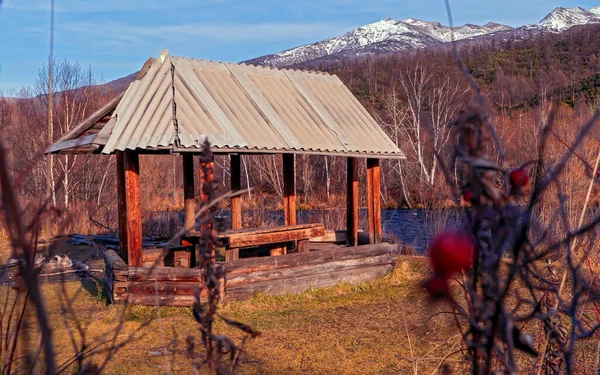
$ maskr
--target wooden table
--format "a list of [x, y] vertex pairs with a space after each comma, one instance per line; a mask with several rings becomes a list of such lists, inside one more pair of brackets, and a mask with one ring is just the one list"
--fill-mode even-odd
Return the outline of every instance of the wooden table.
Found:
[[305, 224], [299, 225], [282, 226], [269, 228], [255, 228], [234, 230], [230, 230], [215, 235], [221, 239], [226, 249], [226, 260], [234, 260], [239, 258], [239, 253], [240, 249], [259, 246], [270, 246], [270, 254], [273, 256], [286, 254], [288, 245], [293, 242], [297, 242], [298, 252], [308, 252], [309, 239], [324, 235], [324, 226], [321, 224]]

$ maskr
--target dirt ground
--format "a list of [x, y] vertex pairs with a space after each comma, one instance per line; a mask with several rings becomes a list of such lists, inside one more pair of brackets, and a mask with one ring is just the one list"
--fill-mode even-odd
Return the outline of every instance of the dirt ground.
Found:
[[[423, 260], [418, 258], [407, 258], [392, 274], [376, 281], [359, 285], [342, 285], [332, 288], [309, 291], [300, 295], [278, 296], [257, 296], [247, 301], [222, 305], [221, 312], [224, 316], [247, 323], [262, 333], [260, 337], [248, 341], [240, 370], [244, 374], [384, 374], [412, 373], [416, 370], [432, 373], [446, 355], [458, 348], [459, 338], [448, 315], [439, 315], [431, 320], [427, 319], [444, 307], [429, 304], [418, 287], [427, 267]], [[191, 373], [191, 359], [185, 355], [187, 336], [200, 337], [198, 326], [191, 314], [191, 308], [162, 308], [158, 310], [147, 307], [131, 306], [126, 310], [121, 306], [107, 305], [94, 280], [83, 281], [47, 282], [42, 287], [52, 324], [58, 363], [66, 363], [75, 353], [69, 333], [73, 328], [74, 319], [68, 314], [64, 314], [65, 296], [69, 296], [74, 310], [85, 334], [88, 348], [114, 336], [116, 327], [123, 318], [121, 330], [117, 335], [117, 342], [121, 342], [150, 318], [151, 323], [140, 331], [132, 342], [124, 346], [111, 360], [106, 369], [109, 374], [134, 374]], [[239, 343], [242, 334], [218, 322], [217, 332], [226, 334]], [[90, 359], [96, 363], [101, 363], [105, 355], [100, 353]], [[10, 288], [0, 287], [1, 300]], [[460, 359], [455, 356], [447, 359], [451, 362]], [[76, 334], [75, 342], [81, 343], [81, 338]]]
[[[310, 291], [297, 295], [275, 296], [256, 296], [247, 301], [225, 304], [219, 312], [227, 317], [250, 325], [262, 333], [260, 337], [248, 340], [238, 373], [250, 375], [257, 374], [438, 374], [443, 363], [449, 364], [457, 375], [465, 371], [460, 345], [461, 339], [447, 306], [442, 303], [434, 304], [423, 294], [420, 284], [429, 272], [426, 260], [420, 257], [402, 257], [392, 274], [375, 281], [358, 285], [341, 285], [331, 288]], [[107, 305], [97, 279], [43, 283], [42, 288], [53, 330], [54, 345], [58, 364], [68, 364], [82, 341], [81, 337], [74, 328], [78, 321], [85, 336], [86, 347], [101, 350], [115, 337], [117, 344], [128, 342], [110, 360], [104, 371], [109, 374], [192, 374], [192, 360], [186, 353], [186, 341], [189, 337], [200, 338], [200, 332], [189, 308], [169, 307], [158, 309], [148, 307]], [[593, 369], [593, 355], [597, 349], [597, 339], [582, 346], [582, 368]], [[68, 254], [99, 268], [97, 256], [86, 249], [71, 249]], [[218, 321], [215, 332], [227, 335], [239, 344], [242, 334]], [[107, 355], [103, 351], [85, 360], [101, 364]], [[523, 356], [520, 360], [524, 368], [534, 366], [535, 358]], [[65, 296], [69, 297], [75, 314], [65, 313]], [[6, 292], [14, 294], [9, 287], [0, 286], [0, 300], [5, 301]], [[35, 324], [30, 324], [26, 336], [36, 336]], [[74, 364], [65, 371], [71, 373], [78, 371]]]

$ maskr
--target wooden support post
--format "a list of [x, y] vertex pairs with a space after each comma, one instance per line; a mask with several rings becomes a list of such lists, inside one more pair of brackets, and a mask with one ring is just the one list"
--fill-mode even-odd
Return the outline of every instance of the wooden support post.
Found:
[[286, 243], [277, 243], [279, 244], [275, 244], [271, 245], [270, 254], [271, 256], [275, 256], [284, 255], [287, 253], [287, 248]]
[[226, 261], [235, 260], [239, 259], [239, 248], [234, 248], [236, 249], [227, 249], [226, 252], [225, 259]]
[[358, 177], [358, 170], [357, 159], [353, 157], [348, 157], [347, 160], [347, 237], [349, 246], [354, 246], [358, 245]]
[[[194, 158], [193, 154], [183, 154], [183, 179], [184, 201], [184, 228], [188, 231], [195, 229], [195, 211], [196, 211], [194, 175]], [[197, 242], [196, 238], [182, 238], [179, 245], [186, 246], [191, 246], [192, 248], [190, 263], [190, 267], [196, 266], [197, 262], [197, 255], [195, 249]]]
[[285, 225], [296, 225], [296, 214], [295, 191], [295, 154], [283, 154], [283, 165], [284, 199], [284, 207]]
[[307, 239], [303, 239], [305, 240], [298, 240], [297, 243], [297, 248], [298, 252], [309, 252], [309, 240]]
[[380, 166], [379, 159], [371, 158], [367, 158], [367, 177], [368, 199], [368, 216], [369, 244], [378, 244], [381, 240], [381, 234], [382, 230], [381, 225], [380, 185]]
[[128, 246], [127, 237], [127, 223], [126, 200], [126, 187], [125, 180], [124, 157], [124, 152], [120, 151], [117, 151], [115, 157], [116, 157], [117, 175], [117, 187], [118, 209], [119, 242], [120, 255], [124, 262], [128, 263], [127, 250]]
[[195, 198], [194, 175], [193, 154], [183, 154], [183, 174], [184, 196], [184, 210], [185, 214], [184, 219], [184, 227], [188, 231], [194, 228], [195, 224], [195, 219], [194, 219], [196, 207]]
[[[203, 156], [200, 159], [200, 180], [199, 178], [200, 186], [200, 205], [201, 207], [209, 204], [212, 198], [207, 192], [210, 192], [214, 190], [214, 159], [210, 161], [202, 160]], [[202, 234], [209, 233], [214, 236], [214, 227], [212, 223], [209, 223], [201, 226], [200, 230]], [[200, 246], [206, 246], [212, 257], [214, 260], [215, 254], [215, 250], [214, 245], [211, 241], [207, 243], [201, 243]], [[202, 254], [199, 254], [201, 266], [203, 266], [202, 261]]]
[[[231, 191], [239, 191], [241, 188], [241, 159], [239, 154], [235, 155], [231, 154], [230, 159]], [[231, 198], [231, 223], [232, 229], [242, 229], [242, 213], [241, 198], [242, 197], [239, 196]]]
[[120, 244], [123, 256], [126, 256], [127, 264], [132, 267], [142, 267], [142, 230], [141, 207], [140, 185], [139, 178], [139, 155], [131, 151], [117, 152], [117, 158], [119, 213]]

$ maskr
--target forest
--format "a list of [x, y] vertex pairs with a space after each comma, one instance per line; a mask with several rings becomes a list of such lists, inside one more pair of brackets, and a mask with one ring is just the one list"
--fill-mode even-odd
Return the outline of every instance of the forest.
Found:
[[[338, 75], [405, 153], [408, 159], [382, 162], [382, 204], [387, 208], [427, 208], [444, 207], [451, 204], [451, 192], [440, 188], [445, 177], [440, 171], [440, 163], [447, 163], [453, 142], [452, 124], [461, 109], [475, 98], [471, 86], [460, 69], [453, 49], [430, 49], [411, 53], [369, 57], [320, 65], [319, 70]], [[546, 162], [550, 164], [566, 151], [581, 124], [600, 106], [600, 64], [597, 47], [600, 43], [600, 25], [571, 28], [562, 34], [541, 34], [519, 41], [494, 41], [462, 45], [459, 50], [464, 66], [480, 88], [501, 141], [507, 146], [506, 155], [512, 166], [520, 166], [535, 158], [539, 131], [553, 114], [554, 122], [552, 138], [548, 145]], [[33, 209], [46, 194], [47, 171], [51, 169], [52, 203], [69, 214], [72, 220], [62, 231], [90, 233], [116, 229], [115, 160], [108, 156], [70, 155], [44, 156], [43, 151], [49, 139], [56, 140], [121, 90], [123, 85], [97, 82], [91, 67], [83, 67], [77, 61], [57, 61], [53, 63], [54, 109], [52, 126], [48, 127], [48, 65], [39, 68], [34, 86], [23, 88], [12, 96], [0, 98], [0, 138], [8, 148], [8, 162], [27, 172], [11, 178], [21, 179], [19, 195]], [[183, 203], [181, 156], [141, 158], [142, 198], [146, 234], [169, 235], [176, 226]], [[321, 218], [329, 228], [341, 227], [344, 218], [345, 160], [337, 157], [297, 155], [297, 184], [299, 209], [329, 208], [326, 218]], [[282, 162], [280, 156], [266, 155], [254, 156], [244, 155], [242, 159], [242, 185], [253, 187], [251, 195], [262, 199], [243, 199], [244, 208], [253, 210], [254, 214], [244, 219], [250, 225], [269, 225], [267, 212], [282, 206]], [[591, 173], [590, 161], [598, 140], [592, 136], [578, 151], [565, 180], [565, 191], [575, 200], [585, 189], [584, 177]], [[229, 185], [228, 157], [216, 157], [216, 172], [224, 192]], [[464, 182], [458, 169], [452, 177], [460, 184]], [[365, 165], [360, 164], [359, 178], [365, 181]], [[366, 192], [360, 192], [362, 202], [366, 200]]]

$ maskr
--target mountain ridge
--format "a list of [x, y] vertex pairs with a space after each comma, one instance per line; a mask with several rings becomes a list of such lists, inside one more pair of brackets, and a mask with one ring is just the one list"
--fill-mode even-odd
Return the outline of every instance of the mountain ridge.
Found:
[[517, 28], [493, 22], [489, 22], [484, 25], [467, 24], [455, 27], [446, 26], [438, 22], [423, 21], [411, 18], [400, 21], [388, 18], [355, 28], [339, 36], [247, 60], [243, 63], [275, 67], [296, 66], [303, 63], [324, 60], [340, 60], [348, 58], [406, 51], [443, 45], [455, 41], [467, 41], [486, 40], [495, 38], [505, 40], [510, 38], [521, 39], [533, 33], [549, 32], [554, 33], [565, 31], [574, 26], [596, 23], [600, 23], [600, 5], [587, 10], [581, 7], [566, 8], [556, 7], [537, 24], [521, 26]]

